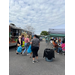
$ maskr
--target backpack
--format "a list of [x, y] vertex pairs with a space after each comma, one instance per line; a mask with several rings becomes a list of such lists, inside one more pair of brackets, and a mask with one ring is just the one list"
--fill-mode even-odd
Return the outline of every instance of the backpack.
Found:
[[53, 58], [55, 58], [54, 51], [53, 49], [46, 48], [44, 51], [43, 57], [45, 57], [49, 59], [50, 60]]

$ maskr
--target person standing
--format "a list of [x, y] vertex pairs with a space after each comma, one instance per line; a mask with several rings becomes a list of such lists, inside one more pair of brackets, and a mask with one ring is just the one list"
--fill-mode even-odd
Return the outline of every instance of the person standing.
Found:
[[65, 56], [65, 38], [62, 42], [61, 48], [62, 46], [62, 51], [64, 54]]
[[56, 49], [56, 53], [58, 49], [58, 46], [55, 39], [54, 41], [53, 39], [53, 46], [55, 51]]
[[23, 54], [27, 51], [28, 47], [27, 43], [28, 44], [30, 42], [28, 36], [26, 36], [25, 40], [24, 38], [25, 44], [25, 49], [22, 54]]
[[[21, 36], [19, 36], [17, 42], [17, 48], [21, 45], [22, 47], [22, 41]], [[18, 54], [17, 50], [16, 49], [16, 54]], [[22, 55], [22, 52], [21, 53]]]
[[24, 35], [22, 35], [22, 41], [24, 41]]
[[48, 43], [48, 38], [46, 36], [46, 43]]
[[58, 47], [58, 55], [60, 51], [66, 52], [65, 51], [65, 41], [62, 41], [62, 45], [61, 43], [60, 47]]
[[38, 61], [38, 52], [40, 44], [40, 41], [37, 37], [39, 36], [35, 35], [34, 36], [30, 43], [31, 44], [31, 48], [33, 55], [33, 59], [32, 63], [34, 63], [35, 61], [35, 56], [37, 60], [36, 62], [39, 62]]

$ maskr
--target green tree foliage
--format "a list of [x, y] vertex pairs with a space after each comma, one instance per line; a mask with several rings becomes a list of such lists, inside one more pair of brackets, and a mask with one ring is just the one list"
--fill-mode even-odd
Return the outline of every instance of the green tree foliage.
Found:
[[48, 32], [47, 31], [43, 31], [39, 34], [42, 35], [48, 35]]

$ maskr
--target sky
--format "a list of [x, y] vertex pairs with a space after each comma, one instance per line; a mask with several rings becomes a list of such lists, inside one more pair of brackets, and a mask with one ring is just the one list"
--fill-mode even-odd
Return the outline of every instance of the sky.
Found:
[[60, 29], [65, 29], [65, 0], [9, 0], [9, 24], [12, 23], [13, 23], [18, 27], [25, 28], [26, 25], [30, 25], [35, 28], [35, 32], [33, 33], [38, 34], [40, 34], [42, 30], [43, 31], [48, 31], [50, 27], [51, 28], [54, 29], [58, 29], [62, 28]]

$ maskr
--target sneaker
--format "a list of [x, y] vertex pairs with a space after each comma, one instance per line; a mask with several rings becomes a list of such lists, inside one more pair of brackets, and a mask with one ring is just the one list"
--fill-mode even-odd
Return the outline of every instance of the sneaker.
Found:
[[16, 54], [18, 54], [17, 52]]
[[31, 62], [34, 63], [34, 61]]
[[35, 61], [38, 62], [38, 60]]
[[58, 52], [57, 54], [59, 54]]
[[25, 53], [22, 53], [23, 56]]
[[63, 53], [64, 55], [66, 54], [64, 53]]
[[29, 55], [31, 54], [26, 54]]
[[30, 57], [31, 59], [31, 56]]

